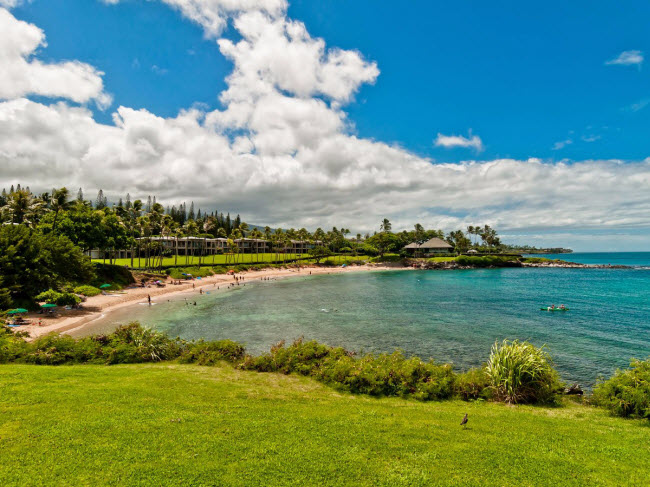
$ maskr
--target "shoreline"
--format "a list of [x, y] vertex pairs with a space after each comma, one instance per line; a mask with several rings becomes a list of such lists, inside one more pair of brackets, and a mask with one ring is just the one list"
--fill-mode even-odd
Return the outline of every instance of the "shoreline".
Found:
[[[60, 310], [59, 316], [50, 318], [32, 311], [25, 317], [33, 322], [28, 325], [21, 326], [18, 330], [29, 333], [28, 339], [31, 340], [53, 332], [64, 333], [80, 330], [95, 321], [116, 310], [148, 302], [146, 297], [151, 296], [152, 300], [157, 297], [168, 297], [191, 293], [200, 294], [200, 290], [207, 287], [211, 290], [232, 284], [235, 280], [232, 274], [217, 274], [212, 276], [186, 281], [179, 285], [170, 284], [173, 279], [168, 278], [165, 282], [165, 287], [160, 288], [156, 287], [132, 288], [105, 295], [101, 294], [86, 299], [81, 310]], [[262, 278], [275, 279], [314, 275], [337, 274], [352, 272], [365, 272], [395, 270], [410, 270], [406, 267], [382, 265], [367, 265], [340, 267], [326, 267], [312, 266], [296, 268], [254, 270], [234, 274], [245, 281], [256, 281]], [[42, 325], [37, 325], [40, 320]]]
[[[147, 295], [153, 298], [165, 296], [169, 297], [187, 293], [200, 293], [201, 289], [208, 287], [212, 289], [216, 286], [227, 286], [235, 281], [232, 274], [217, 274], [212, 276], [186, 281], [179, 285], [170, 284], [173, 279], [167, 278], [164, 287], [131, 288], [116, 292], [87, 298], [81, 310], [69, 310], [61, 309], [57, 317], [49, 317], [31, 311], [26, 317], [32, 323], [19, 327], [20, 331], [27, 332], [29, 341], [52, 332], [60, 333], [75, 332], [80, 330], [109, 313], [122, 308], [147, 302]], [[463, 266], [453, 262], [429, 262], [407, 265], [370, 264], [341, 267], [310, 266], [278, 269], [274, 268], [241, 272], [235, 275], [245, 281], [249, 280], [254, 281], [264, 278], [273, 279], [312, 275], [398, 270], [456, 270], [479, 269], [475, 266]], [[512, 265], [480, 267], [484, 269], [513, 267], [524, 268], [631, 269], [627, 266], [582, 264], [567, 262], [541, 262], [539, 263], [519, 263]]]

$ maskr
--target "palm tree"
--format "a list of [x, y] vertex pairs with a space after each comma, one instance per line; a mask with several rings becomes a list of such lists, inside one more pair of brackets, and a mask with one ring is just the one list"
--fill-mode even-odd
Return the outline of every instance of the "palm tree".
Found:
[[68, 189], [65, 187], [53, 191], [50, 202], [50, 206], [54, 214], [54, 219], [52, 229], [53, 232], [56, 232], [57, 222], [60, 211], [64, 210], [68, 208], [70, 204], [68, 201], [69, 193]]
[[386, 218], [384, 218], [380, 226], [380, 231], [385, 232], [390, 232], [392, 229], [392, 225], [388, 219]]
[[0, 209], [2, 213], [2, 219], [12, 223], [21, 224], [25, 223], [31, 226], [35, 225], [42, 214], [46, 211], [45, 202], [39, 198], [34, 197], [32, 193], [24, 189], [13, 191], [8, 195], [6, 204]]

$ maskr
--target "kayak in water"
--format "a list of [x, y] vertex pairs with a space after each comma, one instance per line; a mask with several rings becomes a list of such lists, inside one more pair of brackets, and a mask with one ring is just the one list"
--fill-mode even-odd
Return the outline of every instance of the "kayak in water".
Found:
[[544, 308], [540, 308], [540, 310], [545, 311], [567, 311], [570, 309], [568, 308], [564, 308], [556, 307], [554, 308], [548, 307]]

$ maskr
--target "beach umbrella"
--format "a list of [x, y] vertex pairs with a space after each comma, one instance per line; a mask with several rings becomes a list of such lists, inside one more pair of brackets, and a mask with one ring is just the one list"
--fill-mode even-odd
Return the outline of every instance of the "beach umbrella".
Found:
[[102, 289], [103, 289], [111, 287], [111, 284], [108, 284], [106, 283], [99, 286], [101, 290]]
[[183, 276], [187, 276], [189, 274], [183, 273], [182, 274]]
[[52, 303], [47, 303], [40, 306], [43, 308], [53, 308], [57, 306], [56, 304]]
[[9, 311], [8, 314], [13, 314], [26, 313], [29, 311], [26, 309], [22, 308], [18, 308]]

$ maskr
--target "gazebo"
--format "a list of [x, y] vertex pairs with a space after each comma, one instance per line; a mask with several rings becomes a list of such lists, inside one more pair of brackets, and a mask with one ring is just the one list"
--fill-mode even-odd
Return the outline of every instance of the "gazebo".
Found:
[[424, 256], [434, 254], [447, 254], [453, 250], [453, 246], [441, 239], [435, 237], [421, 244], [413, 242], [402, 249], [415, 256]]

